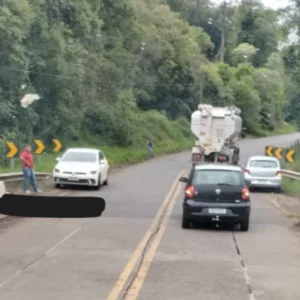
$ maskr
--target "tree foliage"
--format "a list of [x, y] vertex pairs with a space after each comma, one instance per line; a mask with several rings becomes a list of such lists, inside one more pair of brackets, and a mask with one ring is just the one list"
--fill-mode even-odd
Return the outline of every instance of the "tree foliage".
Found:
[[[284, 50], [282, 55], [277, 49], [278, 42], [282, 40], [282, 26], [276, 22], [278, 13], [263, 6], [260, 1], [246, 0], [238, 5], [217, 6], [208, 0], [12, 0], [0, 2], [0, 115], [2, 134], [15, 134], [19, 140], [28, 140], [34, 137], [49, 140], [54, 136], [75, 141], [83, 138], [126, 147], [143, 143], [150, 137], [161, 139], [167, 136], [176, 139], [171, 128], [179, 128], [178, 134], [188, 134], [187, 125], [181, 117], [189, 118], [199, 102], [220, 105], [235, 104], [242, 109], [245, 122], [249, 130], [256, 133], [284, 120], [283, 107], [288, 107], [300, 98], [291, 86], [299, 79], [297, 45]], [[20, 99], [27, 92], [38, 93], [42, 98], [25, 110], [20, 105]], [[285, 69], [293, 70], [292, 75], [286, 76]], [[290, 110], [289, 117], [295, 119], [295, 113]], [[245, 55], [250, 58], [246, 61], [242, 59]]]

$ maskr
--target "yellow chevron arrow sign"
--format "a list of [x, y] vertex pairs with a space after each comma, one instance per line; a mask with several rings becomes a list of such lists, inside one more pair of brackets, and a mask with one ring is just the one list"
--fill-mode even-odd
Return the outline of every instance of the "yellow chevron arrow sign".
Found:
[[61, 150], [62, 146], [62, 145], [58, 139], [53, 139], [53, 142], [55, 147], [54, 148], [54, 152], [59, 152]]
[[283, 155], [282, 157], [283, 148], [279, 147], [274, 151], [275, 156], [279, 159], [282, 159]]
[[12, 158], [17, 154], [18, 150], [14, 143], [10, 141], [9, 141], [6, 143], [9, 149], [9, 152], [7, 154], [7, 158]]
[[35, 145], [36, 143], [37, 147], [35, 151], [36, 154], [40, 154], [44, 151], [45, 147], [42, 141], [40, 140], [35, 140]]
[[273, 156], [273, 147], [271, 146], [266, 146], [265, 150], [265, 154], [268, 156]]
[[287, 162], [292, 163], [294, 162], [295, 158], [295, 150], [293, 149], [289, 149], [286, 154], [285, 157]]

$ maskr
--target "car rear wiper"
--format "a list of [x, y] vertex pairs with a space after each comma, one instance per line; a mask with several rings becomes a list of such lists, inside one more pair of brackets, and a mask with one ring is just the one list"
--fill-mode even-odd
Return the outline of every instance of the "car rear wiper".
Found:
[[217, 183], [217, 185], [223, 185], [232, 186], [236, 186], [234, 184], [226, 183]]

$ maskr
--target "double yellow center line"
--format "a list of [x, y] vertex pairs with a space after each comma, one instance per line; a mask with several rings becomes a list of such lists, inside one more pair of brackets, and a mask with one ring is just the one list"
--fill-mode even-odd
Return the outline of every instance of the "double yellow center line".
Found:
[[[156, 215], [150, 227], [146, 233], [123, 270], [118, 280], [107, 297], [107, 300], [118, 300], [122, 295], [122, 299], [129, 300], [133, 300], [137, 299], [139, 293], [148, 271], [153, 260], [166, 228], [174, 207], [177, 198], [181, 189], [179, 182], [179, 178], [187, 171], [186, 167], [178, 176], [172, 185], [157, 214]], [[129, 282], [130, 277], [135, 269], [138, 269], [133, 279], [127, 287], [126, 286]], [[139, 267], [136, 267], [138, 263], [142, 258], [142, 262]], [[151, 240], [150, 246], [148, 245]]]

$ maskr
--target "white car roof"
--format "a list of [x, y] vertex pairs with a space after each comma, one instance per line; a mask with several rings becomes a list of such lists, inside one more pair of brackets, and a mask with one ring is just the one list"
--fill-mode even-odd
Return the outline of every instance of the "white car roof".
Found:
[[276, 157], [264, 156], [251, 156], [248, 160], [248, 161], [253, 160], [263, 160], [276, 161], [278, 162], [279, 161]]
[[70, 148], [65, 151], [67, 152], [84, 152], [97, 153], [101, 150], [98, 149], [90, 148]]
[[238, 171], [242, 171], [242, 168], [239, 166], [227, 164], [221, 163], [223, 164], [214, 163], [216, 164], [200, 164], [195, 166], [195, 169], [198, 170], [221, 170]]

